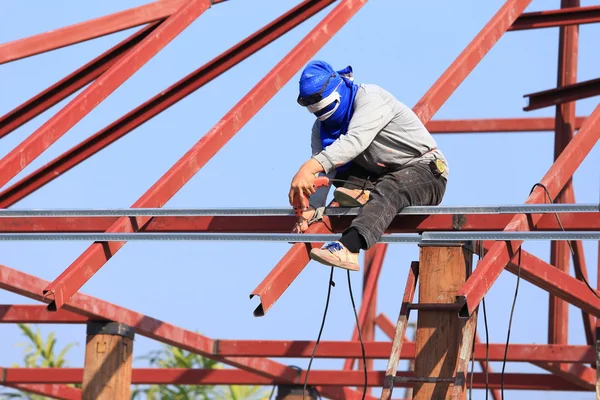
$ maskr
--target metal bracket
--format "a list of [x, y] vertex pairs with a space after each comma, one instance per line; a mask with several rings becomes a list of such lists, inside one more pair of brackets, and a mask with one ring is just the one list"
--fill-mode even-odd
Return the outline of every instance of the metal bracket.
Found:
[[104, 322], [92, 321], [87, 323], [87, 327], [86, 332], [87, 335], [96, 335], [101, 334], [122, 336], [133, 340], [135, 333], [134, 328], [122, 323], [114, 322]]

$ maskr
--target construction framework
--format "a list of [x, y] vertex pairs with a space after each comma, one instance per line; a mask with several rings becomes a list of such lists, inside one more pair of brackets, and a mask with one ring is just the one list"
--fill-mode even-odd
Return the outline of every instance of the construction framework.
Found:
[[[0, 323], [86, 324], [88, 337], [85, 368], [2, 368], [0, 384], [58, 399], [101, 398], [127, 398], [129, 385], [142, 383], [219, 385], [224, 384], [279, 385], [279, 399], [297, 392], [283, 390], [304, 384], [307, 372], [268, 359], [272, 357], [310, 357], [316, 342], [291, 340], [215, 340], [78, 292], [129, 240], [280, 240], [297, 241], [251, 293], [261, 300], [253, 315], [264, 316], [307, 265], [309, 251], [348, 226], [355, 210], [329, 209], [323, 220], [311, 226], [305, 236], [289, 236], [294, 220], [291, 210], [169, 210], [161, 207], [195, 175], [365, 4], [366, 0], [306, 0], [209, 62], [42, 167], [12, 185], [8, 183], [207, 10], [224, 0], [161, 0], [131, 9], [0, 45], [0, 65], [138, 26], [139, 31], [0, 118], [0, 137], [4, 137], [77, 91], [86, 87], [0, 161], [0, 240], [96, 240], [51, 283], [0, 264], [0, 288], [47, 304], [35, 305], [0, 305]], [[588, 284], [582, 240], [598, 240], [600, 220], [599, 206], [576, 204], [571, 177], [600, 137], [600, 105], [588, 116], [575, 116], [575, 101], [600, 94], [599, 79], [577, 82], [578, 25], [600, 22], [600, 6], [580, 7], [579, 0], [561, 0], [561, 9], [524, 14], [531, 0], [507, 0], [412, 109], [433, 133], [555, 131], [554, 163], [522, 205], [500, 208], [441, 209], [408, 209], [398, 215], [387, 232], [392, 243], [399, 233], [421, 246], [421, 259], [407, 267], [406, 288], [396, 324], [377, 312], [374, 301], [388, 243], [381, 242], [365, 254], [363, 295], [358, 316], [365, 348], [368, 387], [382, 387], [381, 398], [391, 399], [393, 387], [414, 387], [413, 398], [464, 398], [469, 378], [473, 388], [488, 388], [494, 399], [500, 399], [500, 390], [595, 391], [600, 399], [598, 382], [600, 294]], [[105, 148], [330, 5], [332, 9], [271, 71], [127, 210], [16, 210], [11, 206]], [[457, 120], [431, 120], [466, 77], [506, 32], [560, 26], [557, 88], [528, 95], [527, 111], [555, 105], [556, 118]], [[548, 344], [482, 343], [475, 333], [479, 305], [504, 269], [546, 291], [550, 295]], [[356, 329], [349, 341], [321, 341], [314, 357], [347, 359], [342, 371], [311, 370], [306, 383], [328, 399], [362, 399], [361, 347]], [[222, 370], [166, 370], [131, 368], [132, 335], [142, 335], [219, 361], [234, 368]], [[452, 359], [426, 346], [436, 332], [426, 329], [432, 318], [459, 327], [461, 337], [437, 336], [438, 344], [455, 353], [447, 377], [438, 362]], [[587, 345], [568, 344], [568, 304], [580, 308]], [[488, 361], [526, 362], [547, 370], [548, 374], [491, 372]], [[524, 239], [552, 240], [550, 263], [520, 249]], [[457, 292], [442, 288], [446, 301], [435, 305], [429, 292], [433, 280], [460, 279]], [[418, 311], [417, 340], [404, 340], [409, 310]], [[442, 262], [455, 272], [454, 276], [436, 277], [428, 266]], [[465, 377], [471, 355], [487, 372]], [[400, 359], [415, 360], [415, 371], [396, 371]], [[372, 370], [372, 359], [389, 359], [388, 371]], [[374, 325], [391, 337], [389, 342], [374, 341]], [[412, 303], [416, 286], [420, 284], [420, 300]], [[70, 388], [67, 383], [83, 383], [83, 389]], [[568, 272], [572, 255], [575, 277]], [[481, 256], [475, 267], [472, 257]], [[374, 398], [370, 388], [365, 398]]]

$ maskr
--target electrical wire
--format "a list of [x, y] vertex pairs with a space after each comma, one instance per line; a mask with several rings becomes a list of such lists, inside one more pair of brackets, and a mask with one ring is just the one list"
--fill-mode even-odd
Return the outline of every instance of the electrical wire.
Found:
[[322, 321], [319, 332], [309, 363], [305, 376], [303, 387], [303, 400], [305, 400], [306, 389], [307, 385], [308, 377], [311, 366], [322, 334], [326, 319], [327, 312], [329, 305], [330, 298], [331, 292], [331, 288], [335, 286], [335, 282], [333, 280], [334, 267], [331, 267], [330, 278], [329, 276], [327, 297]]
[[486, 356], [485, 377], [485, 381], [486, 387], [485, 391], [486, 395], [486, 400], [488, 400], [489, 390], [488, 372], [489, 370], [489, 344], [488, 331], [487, 318], [485, 301], [485, 297], [483, 297], [482, 300], [483, 312], [484, 318], [484, 322], [486, 338]]
[[368, 383], [367, 378], [368, 380], [366, 361], [366, 357], [364, 345], [362, 337], [360, 324], [359, 322], [355, 304], [352, 292], [350, 274], [350, 270], [347, 270], [348, 284], [349, 291], [350, 297], [352, 304], [356, 322], [357, 330], [361, 346], [362, 356], [363, 360], [364, 376], [365, 381], [364, 382], [364, 387], [362, 396], [362, 400], [366, 399], [365, 398]]
[[520, 278], [521, 251], [521, 247], [519, 247], [518, 254], [518, 271], [515, 292], [514, 296], [510, 315], [506, 342], [502, 368], [501, 377], [501, 392], [502, 400], [504, 400], [504, 376], [505, 368], [507, 357], [507, 353], [509, 342], [514, 311], [518, 294]]

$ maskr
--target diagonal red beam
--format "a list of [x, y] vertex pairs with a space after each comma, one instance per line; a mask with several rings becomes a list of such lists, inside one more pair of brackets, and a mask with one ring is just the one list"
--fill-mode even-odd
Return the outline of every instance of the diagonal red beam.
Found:
[[[589, 282], [583, 248], [583, 243], [580, 241], [572, 241], [571, 245], [573, 249], [573, 258], [574, 270], [576, 278], [582, 281], [585, 279]], [[581, 312], [582, 316], [584, 329], [587, 343], [591, 345], [594, 344], [596, 319], [592, 316], [582, 310]], [[595, 368], [595, 362], [592, 362], [592, 367]]]
[[[279, 378], [288, 383], [299, 384], [298, 370], [268, 359], [259, 359], [231, 357], [224, 357], [214, 354], [215, 341], [207, 337], [194, 332], [177, 327], [167, 323], [84, 294], [76, 293], [64, 308], [64, 311], [75, 313], [91, 319], [115, 321], [126, 324], [134, 328], [137, 334], [195, 353], [270, 379]], [[48, 282], [34, 276], [0, 265], [0, 288], [38, 301], [48, 302], [39, 294]], [[347, 399], [358, 400], [361, 393], [347, 388], [322, 388], [321, 393], [332, 399]], [[367, 400], [374, 400], [369, 395]]]
[[[531, 0], [508, 0], [453, 62], [419, 101], [413, 109], [423, 123], [427, 124], [437, 111], [500, 38], [517, 17], [527, 7]], [[310, 246], [303, 244], [294, 244], [273, 269], [276, 273], [270, 273], [257, 287], [251, 294], [251, 298], [255, 295], [260, 296], [261, 302], [255, 311], [253, 315], [264, 315], [309, 262], [308, 252], [311, 250]], [[312, 225], [310, 233], [326, 233], [328, 228], [322, 223]]]
[[84, 316], [63, 310], [56, 312], [49, 312], [44, 306], [38, 305], [0, 305], [0, 323], [29, 323], [62, 324], [78, 324], [85, 323], [91, 319]]
[[[540, 182], [548, 189], [550, 197], [554, 199], [574, 173], [577, 168], [596, 143], [600, 134], [600, 105], [598, 105], [575, 136], [545, 175]], [[497, 240], [479, 263], [478, 267], [459, 291], [457, 295], [457, 301], [464, 303], [462, 314], [468, 313], [469, 316], [476, 308], [504, 268], [512, 258], [518, 255], [522, 241], [502, 242]], [[528, 217], [522, 214], [514, 217], [503, 231], [526, 231], [536, 226], [541, 218], [539, 214]], [[537, 186], [532, 192], [525, 202], [526, 204], [543, 203], [548, 201], [546, 193], [541, 187]]]
[[[64, 385], [54, 384], [15, 384], [0, 382], [1, 385], [26, 392], [43, 396], [49, 398], [63, 400], [80, 400], [82, 396], [81, 390], [77, 388]], [[1, 370], [5, 371], [8, 369], [3, 369]]]
[[[479, 119], [457, 120], [431, 120], [425, 125], [431, 134], [469, 133], [513, 132], [532, 132], [553, 131], [555, 128], [555, 119], [548, 117], [540, 117], [536, 118], [499, 118]], [[577, 117], [575, 120], [575, 129], [579, 129], [586, 117]]]
[[600, 22], [600, 6], [590, 6], [586, 7], [579, 7], [568, 9], [549, 10], [537, 12], [523, 13], [512, 25], [508, 30], [513, 31], [563, 26], [578, 24], [586, 24]]
[[[195, 369], [173, 368], [134, 368], [132, 372], [132, 384], [166, 384], [189, 385], [256, 385], [269, 386], [277, 384], [285, 384], [286, 381], [277, 377], [271, 378], [260, 377], [244, 371], [225, 369]], [[44, 382], [79, 383], [82, 379], [84, 371], [80, 368], [45, 368], [41, 369], [25, 368], [6, 368], [1, 371], [9, 383]], [[512, 373], [504, 373], [504, 388], [508, 390], [545, 390], [568, 391], [585, 391], [580, 387], [568, 382], [561, 378], [550, 374]], [[339, 386], [362, 386], [364, 382], [364, 371], [312, 370], [309, 374], [307, 384], [312, 385], [320, 385], [324, 387]], [[368, 387], [380, 387], [385, 378], [385, 371], [368, 371]], [[473, 378], [473, 388], [480, 389], [485, 388], [485, 376], [481, 373], [474, 373]], [[502, 378], [500, 373], [489, 374], [490, 388], [500, 388]], [[413, 377], [412, 372], [398, 372], [397, 377]], [[411, 387], [413, 383], [395, 382], [396, 387]], [[301, 373], [302, 382], [305, 374]]]
[[157, 22], [147, 27], [140, 30], [91, 61], [37, 95], [0, 118], [0, 138], [5, 136], [72, 94], [97, 78], [122, 58], [124, 54], [139, 43], [159, 26], [161, 22]]
[[562, 86], [552, 89], [524, 95], [529, 101], [527, 106], [522, 109], [525, 111], [531, 111], [550, 106], [554, 106], [564, 103], [600, 95], [600, 78], [589, 80]]
[[[144, 5], [115, 13], [44, 33], [6, 43], [0, 45], [0, 64], [13, 61], [88, 40], [167, 18], [178, 10], [185, 2], [181, 0], [160, 0]], [[213, 0], [214, 5], [225, 0]]]
[[[133, 207], [161, 207], [210, 160], [269, 99], [273, 97], [286, 82], [360, 9], [366, 0], [347, 0], [337, 6], [290, 52], [196, 144], [139, 199], [134, 203]], [[87, 250], [44, 290], [44, 294], [53, 299], [49, 309], [58, 309], [118, 251], [126, 243], [122, 242], [112, 242], [110, 243], [94, 243]], [[107, 230], [113, 232], [130, 232], [138, 229], [146, 224], [150, 218], [135, 218], [135, 224], [129, 218], [121, 218]]]
[[0, 193], [0, 207], [7, 208], [66, 172], [116, 141], [225, 72], [272, 42], [331, 4], [335, 0], [306, 0], [210, 61], [123, 116], [113, 123], [106, 127], [9, 187]]
[[161, 50], [206, 10], [210, 7], [210, 0], [191, 0], [184, 3], [180, 9], [162, 23], [151, 35], [146, 37], [64, 107], [26, 139], [0, 160], [0, 188], [13, 178], [44, 151], [63, 135]]
[[[294, 216], [210, 216], [188, 216], [154, 217], [144, 227], [144, 232], [193, 232], [246, 233], [289, 233], [294, 223]], [[516, 214], [485, 214], [455, 215], [412, 216], [397, 216], [388, 228], [387, 233], [416, 233], [430, 231], [502, 231]], [[0, 233], [17, 233], [40, 232], [53, 233], [68, 232], [75, 233], [80, 232], [94, 233], [105, 232], [120, 217], [0, 217]], [[560, 219], [565, 231], [596, 231], [600, 229], [600, 214], [596, 212], [584, 212], [580, 213], [560, 213]], [[553, 214], [545, 214], [533, 230], [538, 231], [557, 231], [561, 229]], [[327, 218], [334, 233], [341, 233], [351, 222], [352, 216]]]

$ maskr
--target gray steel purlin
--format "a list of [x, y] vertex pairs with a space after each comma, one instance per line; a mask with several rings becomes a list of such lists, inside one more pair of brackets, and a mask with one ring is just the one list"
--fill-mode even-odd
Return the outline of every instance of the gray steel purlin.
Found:
[[[101, 217], [105, 216], [120, 217], [146, 216], [150, 217], [165, 216], [294, 216], [292, 208], [207, 208], [203, 209], [189, 208], [116, 208], [114, 209], [0, 209], [0, 218], [11, 217]], [[483, 206], [409, 206], [401, 210], [398, 215], [478, 214], [536, 214], [559, 213], [579, 213], [600, 212], [599, 204], [517, 204], [515, 205]], [[358, 215], [360, 208], [356, 207], [327, 207], [324, 215], [333, 216]]]
[[[147, 4], [58, 29], [6, 43], [0, 45], [0, 64], [17, 60], [34, 55], [53, 50], [124, 30], [160, 20], [168, 17], [175, 12], [184, 4], [184, 0], [156, 0]], [[225, 0], [211, 0], [215, 4]]]
[[91, 61], [32, 98], [6, 114], [0, 118], [0, 138], [5, 136], [66, 98], [97, 78], [120, 59], [122, 58], [124, 54], [152, 32], [160, 25], [159, 21], [147, 27], [141, 29]]
[[[545, 186], [551, 199], [557, 196], [567, 182], [573, 175], [577, 168], [596, 144], [600, 135], [600, 106], [598, 104], [579, 131], [550, 168], [539, 183]], [[514, 242], [495, 242], [473, 273], [459, 291], [457, 295], [457, 301], [465, 304], [464, 313], [470, 314], [474, 311], [514, 254], [518, 252], [521, 244], [518, 240]], [[527, 231], [533, 229], [541, 219], [541, 215], [537, 214], [528, 218], [522, 215], [515, 215], [504, 231]], [[526, 203], [544, 203], [548, 202], [546, 191], [537, 185], [527, 198]]]
[[306, 0], [244, 39], [224, 52], [143, 103], [112, 123], [31, 173], [4, 190], [0, 192], [0, 207], [5, 208], [9, 207], [50, 182], [126, 135], [227, 71], [314, 15], [333, 2], [335, 0]]
[[128, 52], [98, 78], [82, 91], [59, 111], [0, 160], [0, 188], [6, 184], [66, 133], [144, 65], [204, 12], [209, 8], [211, 0], [192, 0], [182, 3], [181, 8], [163, 22], [149, 35]]
[[[340, 3], [326, 16], [262, 79], [222, 118], [149, 189], [131, 207], [161, 207], [171, 198], [248, 122], [317, 51], [356, 13], [362, 8], [366, 0], [347, 0]], [[54, 299], [48, 308], [52, 310], [60, 308], [64, 302], [85, 284], [125, 243], [110, 243], [108, 252], [105, 243], [94, 243], [87, 249], [45, 289], [44, 293]], [[112, 232], [134, 231], [147, 224], [149, 218], [138, 218], [134, 221], [128, 218], [121, 218], [108, 229]]]
[[561, 26], [586, 24], [600, 22], [600, 6], [590, 6], [586, 7], [581, 7], [525, 13], [521, 14], [507, 31], [516, 31], [528, 29], [535, 29]]

